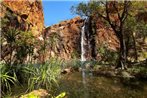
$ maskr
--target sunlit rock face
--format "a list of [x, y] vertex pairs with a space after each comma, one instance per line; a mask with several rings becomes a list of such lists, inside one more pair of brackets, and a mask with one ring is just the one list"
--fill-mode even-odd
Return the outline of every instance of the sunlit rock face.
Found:
[[70, 20], [63, 21], [59, 23], [46, 28], [44, 33], [43, 34], [45, 37], [45, 39], [47, 43], [46, 50], [47, 48], [47, 53], [46, 58], [53, 57], [60, 57], [64, 59], [68, 60], [75, 57], [78, 58], [80, 58], [80, 38], [81, 28], [83, 24], [83, 20], [79, 17], [76, 17]]
[[[5, 16], [7, 11], [11, 12], [11, 14], [15, 14], [14, 16], [10, 18], [13, 25], [21, 30], [26, 31], [32, 31], [33, 35], [37, 37], [36, 41], [38, 42], [35, 48], [36, 54], [39, 62], [45, 61], [49, 59], [51, 57], [59, 57], [66, 60], [69, 60], [73, 58], [77, 58], [80, 59], [81, 51], [81, 30], [84, 23], [84, 20], [79, 17], [76, 17], [72, 19], [59, 22], [60, 23], [51, 26], [44, 29], [44, 19], [43, 14], [42, 5], [41, 1], [37, 0], [3, 0], [2, 5], [0, 5], [1, 10], [0, 17], [4, 17]], [[109, 49], [116, 51], [119, 47], [119, 43], [115, 35], [111, 29], [104, 26], [100, 20], [99, 19], [96, 23], [97, 27], [96, 35], [95, 40], [96, 38], [96, 48], [98, 48], [102, 45], [107, 45]], [[45, 46], [45, 50], [42, 50], [42, 52], [40, 52], [43, 46]]]
[[[0, 10], [1, 10], [0, 14], [0, 18], [3, 20], [6, 20], [7, 18], [7, 23], [1, 25], [6, 25], [6, 29], [4, 28], [2, 28], [4, 32], [7, 31], [9, 27], [12, 27], [18, 30], [23, 31], [27, 33], [28, 32], [32, 33], [35, 37], [36, 38], [39, 36], [43, 30], [44, 28], [44, 19], [42, 5], [42, 1], [36, 0], [2, 0], [0, 6]], [[4, 37], [4, 42], [2, 42], [1, 49], [2, 47], [1, 51], [2, 57], [1, 55], [2, 60], [9, 60], [11, 52], [11, 49], [9, 44], [4, 36], [3, 31], [2, 33], [2, 37]], [[37, 58], [36, 55], [38, 56], [38, 51], [40, 48], [39, 44], [38, 46], [37, 44], [34, 48], [34, 52], [31, 58], [28, 54], [25, 58], [24, 56], [23, 61], [26, 62], [27, 62], [27, 58], [28, 59], [32, 58], [30, 59], [36, 60], [35, 62], [37, 62], [36, 58]], [[16, 56], [17, 51], [15, 50], [17, 49], [19, 50], [18, 46], [13, 46], [13, 51], [14, 51], [11, 58], [12, 58], [14, 62], [17, 61]], [[36, 43], [38, 41], [38, 43], [40, 42], [37, 39], [36, 39]], [[39, 39], [42, 40], [42, 38]]]
[[[47, 44], [46, 45], [46, 54], [45, 58], [47, 59], [50, 57], [59, 57], [68, 60], [73, 58], [77, 58], [80, 59], [81, 51], [81, 33], [82, 27], [84, 24], [84, 20], [79, 17], [76, 17], [70, 20], [66, 20], [59, 23], [46, 28], [44, 32], [41, 34], [46, 37], [45, 38]], [[102, 46], [107, 46], [107, 48], [113, 51], [117, 51], [119, 48], [119, 42], [116, 37], [114, 33], [110, 28], [106, 28], [102, 23], [101, 21], [97, 21], [96, 24], [97, 29], [96, 30], [95, 41], [96, 39], [96, 48], [98, 48]], [[98, 51], [97, 54], [97, 59], [99, 59], [98, 56]]]
[[41, 1], [37, 0], [3, 0], [1, 7], [2, 7], [2, 14], [1, 12], [0, 16], [3, 17], [5, 16], [5, 12], [8, 10], [11, 10], [12, 13], [16, 14], [16, 18], [19, 24], [23, 24], [20, 26], [24, 26], [20, 29], [23, 30], [31, 30], [34, 36], [35, 36], [39, 35], [42, 31], [44, 27], [44, 18], [43, 14], [42, 5]]

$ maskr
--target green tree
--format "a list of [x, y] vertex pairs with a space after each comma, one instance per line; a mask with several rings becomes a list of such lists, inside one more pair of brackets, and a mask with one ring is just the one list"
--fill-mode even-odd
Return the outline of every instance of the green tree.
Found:
[[[147, 3], [143, 1], [137, 2], [137, 1], [133, 1], [131, 2], [131, 7], [130, 7], [129, 15], [124, 24], [124, 34], [125, 34], [125, 41], [126, 41], [126, 56], [132, 57], [135, 58], [135, 61], [137, 61], [138, 59], [139, 54], [138, 51], [140, 51], [140, 49], [139, 48], [141, 47], [144, 48], [144, 46], [141, 46], [142, 44], [140, 44], [140, 42], [138, 42], [140, 40], [141, 41], [141, 43], [144, 43], [145, 42], [145, 39], [147, 37], [147, 29], [146, 29], [147, 27], [146, 27], [147, 25], [146, 25], [146, 22], [147, 22], [146, 17], [147, 17], [147, 15], [146, 15], [146, 10], [147, 10], [147, 8], [145, 6], [147, 6]], [[133, 54], [132, 54], [132, 49], [133, 49]], [[140, 39], [142, 39], [142, 41]], [[131, 51], [130, 50], [131, 50]], [[129, 53], [130, 52], [130, 53]]]
[[91, 60], [96, 59], [96, 48], [95, 50], [96, 44], [95, 38], [96, 34], [96, 22], [97, 20], [95, 16], [94, 18], [94, 13], [96, 5], [95, 5], [91, 3], [87, 3], [87, 4], [82, 2], [81, 4], [80, 2], [78, 6], [72, 6], [71, 8], [71, 12], [74, 13], [75, 13], [83, 17], [86, 17], [84, 16], [88, 17], [88, 23], [85, 23], [88, 25], [87, 29], [88, 27], [88, 31], [86, 31], [91, 33], [87, 34], [86, 32], [86, 39], [89, 41], [86, 43], [90, 43], [89, 46], [91, 48], [87, 49], [90, 51], [88, 51], [88, 55], [92, 56], [91, 57], [89, 57], [93, 59]]
[[123, 29], [124, 28], [124, 24], [129, 14], [128, 13], [130, 9], [131, 3], [130, 1], [118, 1], [120, 2], [116, 1], [90, 1], [90, 2], [86, 4], [82, 3], [80, 3], [77, 7], [73, 7], [74, 10], [74, 8], [77, 9], [72, 11], [74, 11], [78, 14], [82, 15], [86, 15], [87, 16], [91, 15], [97, 18], [100, 18], [107, 22], [111, 28], [112, 28], [120, 43], [120, 47], [119, 58], [118, 62], [117, 67], [121, 67], [123, 70], [126, 66], [126, 47]]

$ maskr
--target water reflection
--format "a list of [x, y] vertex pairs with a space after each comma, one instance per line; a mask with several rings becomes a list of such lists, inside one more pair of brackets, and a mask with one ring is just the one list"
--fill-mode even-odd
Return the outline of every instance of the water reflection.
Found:
[[[146, 98], [147, 94], [147, 84], [146, 82], [142, 82], [136, 81], [134, 80], [130, 81], [130, 83], [121, 79], [116, 78], [112, 78], [100, 77], [90, 76], [88, 71], [84, 70], [81, 72], [76, 72], [72, 74], [66, 75], [68, 74], [64, 75], [63, 76], [60, 82], [59, 87], [56, 91], [56, 95], [63, 91], [67, 92], [67, 94], [68, 98]], [[134, 88], [132, 88], [131, 84], [132, 84]], [[140, 86], [135, 86], [138, 85]], [[139, 87], [141, 88], [138, 88]]]

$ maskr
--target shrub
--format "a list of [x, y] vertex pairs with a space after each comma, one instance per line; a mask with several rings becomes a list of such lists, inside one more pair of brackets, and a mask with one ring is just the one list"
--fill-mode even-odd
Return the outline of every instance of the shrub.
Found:
[[1, 63], [0, 66], [1, 74], [0, 72], [1, 86], [0, 84], [3, 95], [4, 93], [5, 92], [10, 92], [11, 91], [11, 87], [12, 83], [14, 86], [18, 81], [17, 82], [17, 77], [15, 72], [11, 70], [11, 67], [5, 64]]
[[118, 53], [115, 51], [111, 51], [113, 50], [108, 49], [108, 45], [106, 44], [101, 44], [103, 45], [99, 46], [98, 50], [97, 50], [101, 58], [101, 62], [104, 63], [115, 64], [117, 60], [118, 56]]
[[45, 64], [40, 65], [35, 67], [32, 67], [33, 72], [30, 76], [29, 80], [28, 81], [28, 86], [29, 88], [27, 89], [31, 90], [35, 89], [42, 88], [49, 90], [51, 89], [51, 88], [54, 84], [57, 85], [57, 79], [60, 74], [60, 68], [61, 70], [60, 66], [61, 62], [55, 59], [50, 59], [50, 61], [45, 63]]

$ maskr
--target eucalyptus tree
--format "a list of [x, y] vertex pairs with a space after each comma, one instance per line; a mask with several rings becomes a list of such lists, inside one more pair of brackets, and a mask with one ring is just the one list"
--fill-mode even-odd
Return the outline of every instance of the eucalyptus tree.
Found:
[[87, 15], [85, 16], [89, 15], [89, 13], [93, 16], [97, 18], [101, 18], [102, 20], [106, 21], [107, 24], [112, 28], [120, 43], [119, 57], [118, 61], [117, 68], [120, 67], [123, 69], [126, 67], [126, 47], [124, 35], [123, 28], [124, 28], [124, 24], [129, 14], [131, 3], [130, 1], [91, 1], [87, 3], [81, 3], [77, 6], [76, 7], [72, 7], [72, 11], [82, 16], [83, 15]]
[[84, 2], [78, 4], [80, 5], [77, 6], [72, 6], [71, 8], [71, 12], [79, 15], [83, 18], [87, 17], [87, 20], [89, 21], [86, 22], [87, 28], [85, 35], [86, 35], [86, 39], [89, 41], [86, 43], [89, 43], [89, 47], [88, 51], [89, 50], [88, 52], [91, 57], [89, 58], [93, 59], [91, 60], [96, 59], [96, 47], [95, 49], [96, 45], [96, 39], [95, 41], [96, 32], [96, 19], [93, 14], [93, 11], [95, 11], [91, 8], [94, 6], [90, 4], [92, 3], [82, 3]]
[[[138, 59], [138, 51], [140, 51], [139, 48], [140, 47], [144, 48], [142, 47], [144, 46], [140, 46], [142, 45], [138, 43], [138, 38], [141, 41], [140, 39], [142, 39], [142, 43], [146, 42], [145, 41], [146, 36], [147, 38], [147, 24], [146, 26], [147, 20], [146, 21], [147, 17], [147, 11], [146, 13], [147, 7], [146, 8], [147, 4], [145, 1], [139, 1], [141, 2], [136, 1], [132, 1], [131, 3], [131, 7], [129, 13], [129, 15], [124, 24], [124, 32], [126, 39], [126, 55], [130, 57], [133, 57], [134, 61], [137, 61]], [[133, 50], [131, 49], [135, 50], [133, 52], [133, 55], [132, 52], [133, 51], [129, 51], [130, 49]], [[130, 54], [131, 54], [132, 54], [131, 56]]]

